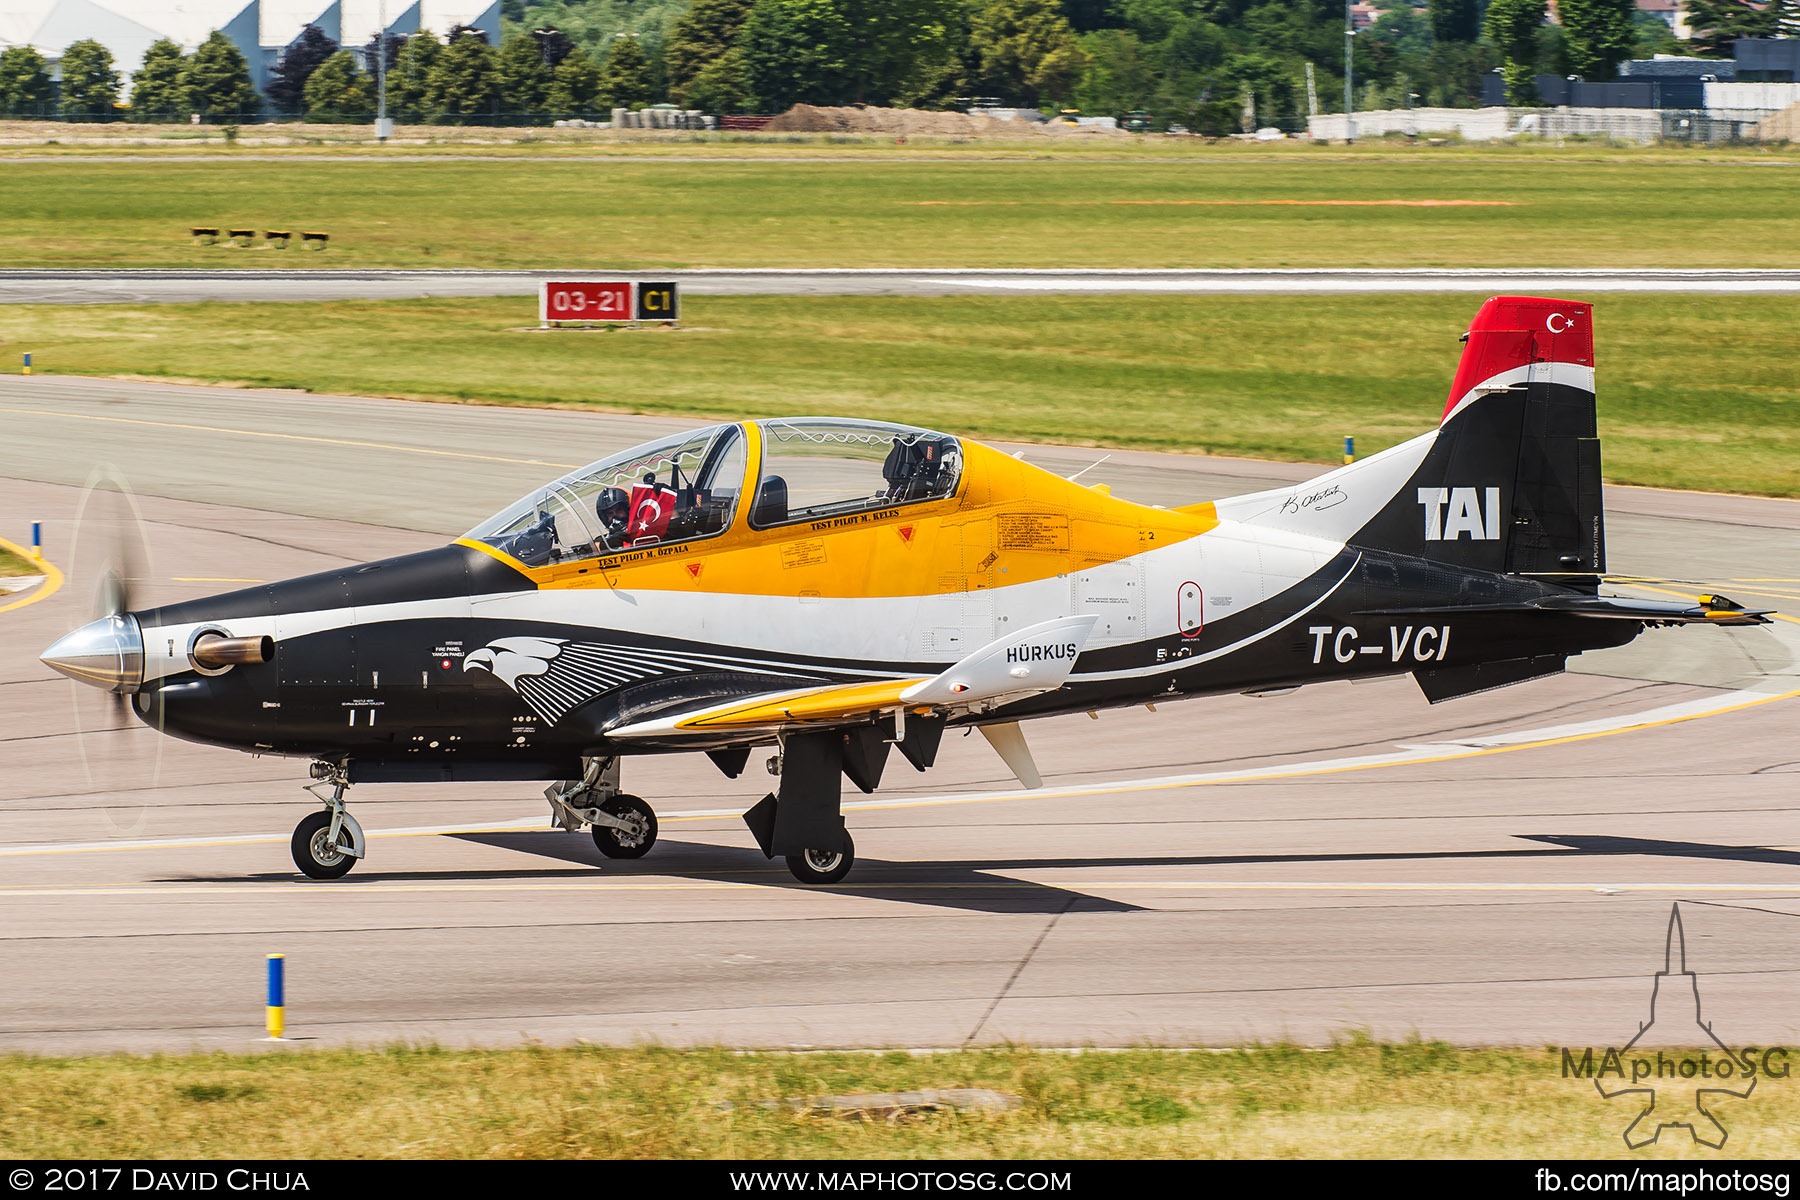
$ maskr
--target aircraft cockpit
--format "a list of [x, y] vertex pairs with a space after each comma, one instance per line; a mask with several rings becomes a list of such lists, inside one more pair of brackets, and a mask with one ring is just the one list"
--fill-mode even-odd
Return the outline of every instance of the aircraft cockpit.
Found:
[[[722, 424], [639, 446], [582, 468], [525, 497], [467, 534], [531, 568], [718, 535], [732, 528], [746, 484], [750, 440], [743, 425]], [[948, 435], [892, 423], [834, 418], [795, 418], [755, 423], [760, 452], [747, 525], [758, 530], [833, 518], [955, 495], [962, 473], [961, 443]]]
[[870, 510], [949, 496], [955, 492], [961, 473], [961, 448], [956, 438], [930, 431], [881, 422], [825, 418], [798, 418], [760, 421], [761, 460], [757, 501], [748, 515], [751, 527], [761, 529], [792, 523], [825, 520]]
[[730, 527], [745, 478], [747, 443], [740, 425], [723, 424], [642, 445], [577, 470], [517, 502], [467, 534], [532, 567], [717, 535]]

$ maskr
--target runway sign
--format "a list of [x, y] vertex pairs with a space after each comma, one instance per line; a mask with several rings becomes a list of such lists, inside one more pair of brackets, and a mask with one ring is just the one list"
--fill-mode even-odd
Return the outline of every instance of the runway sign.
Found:
[[540, 284], [540, 321], [545, 324], [565, 322], [676, 321], [679, 315], [678, 287], [674, 282], [636, 282], [616, 280], [550, 280]]
[[678, 321], [679, 309], [677, 284], [673, 282], [656, 283], [642, 282], [636, 285], [636, 316], [639, 321]]
[[542, 282], [540, 289], [540, 320], [546, 322], [601, 321], [628, 321], [634, 318], [634, 284], [626, 281], [567, 280]]

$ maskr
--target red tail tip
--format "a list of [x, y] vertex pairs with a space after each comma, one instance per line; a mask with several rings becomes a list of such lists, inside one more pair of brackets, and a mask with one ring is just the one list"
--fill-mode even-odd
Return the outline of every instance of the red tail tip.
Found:
[[1591, 367], [1594, 362], [1591, 303], [1549, 298], [1504, 296], [1487, 299], [1469, 326], [1465, 348], [1446, 403], [1445, 420], [1474, 388], [1504, 372], [1536, 362], [1557, 362]]

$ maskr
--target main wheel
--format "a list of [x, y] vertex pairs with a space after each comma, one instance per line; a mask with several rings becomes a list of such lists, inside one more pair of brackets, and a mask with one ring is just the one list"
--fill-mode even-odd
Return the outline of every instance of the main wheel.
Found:
[[606, 857], [619, 859], [633, 859], [641, 857], [651, 849], [657, 839], [658, 825], [654, 812], [641, 798], [621, 793], [601, 807], [603, 811], [626, 822], [629, 830], [599, 825], [591, 826], [592, 836], [597, 847]]
[[784, 856], [790, 872], [800, 881], [809, 884], [834, 884], [845, 878], [854, 864], [854, 843], [846, 830], [844, 841], [844, 848], [840, 851], [808, 849], [801, 854]]
[[357, 861], [353, 856], [344, 853], [330, 842], [331, 813], [327, 811], [316, 811], [309, 814], [298, 823], [291, 840], [291, 851], [295, 863], [304, 874], [315, 879], [337, 879], [348, 873]]

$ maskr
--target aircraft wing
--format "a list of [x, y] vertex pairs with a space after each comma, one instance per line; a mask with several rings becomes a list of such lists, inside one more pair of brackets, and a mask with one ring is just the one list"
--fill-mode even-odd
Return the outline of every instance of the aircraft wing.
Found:
[[966, 712], [998, 701], [1055, 690], [1065, 682], [1098, 617], [1091, 614], [1049, 620], [994, 640], [937, 675], [773, 691], [663, 713], [607, 730], [608, 739], [665, 743], [723, 743], [803, 727], [818, 728], [865, 723], [883, 714], [903, 710], [921, 715]]

